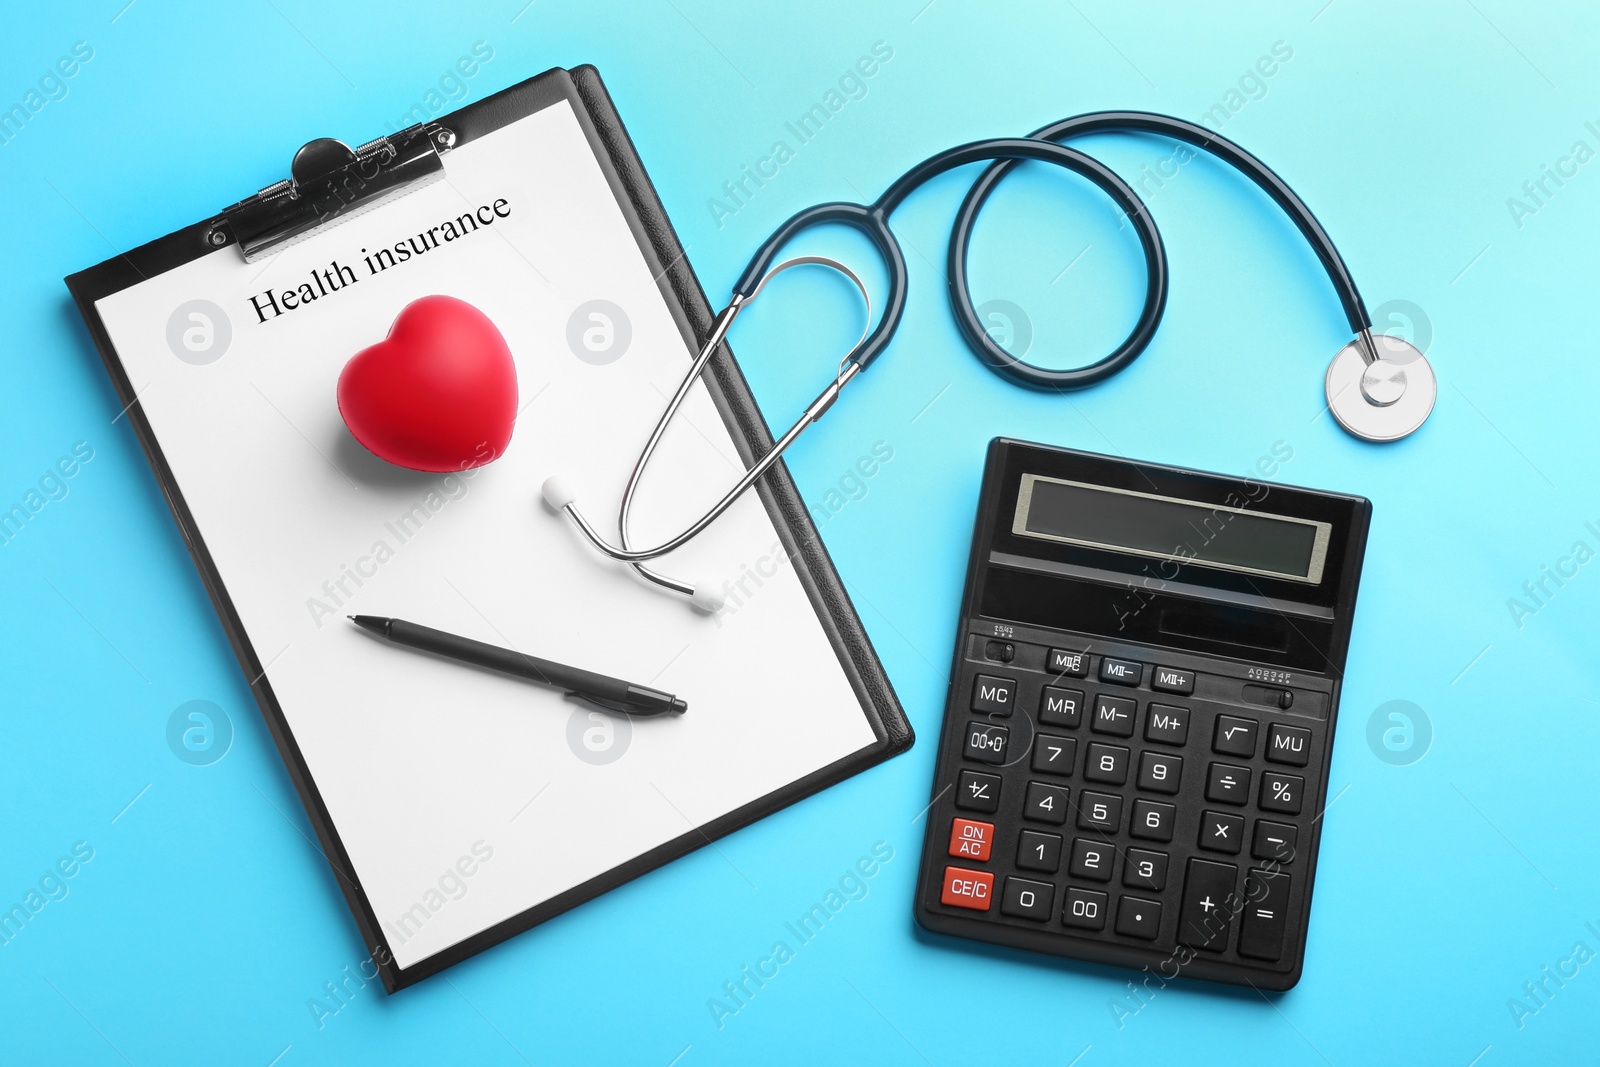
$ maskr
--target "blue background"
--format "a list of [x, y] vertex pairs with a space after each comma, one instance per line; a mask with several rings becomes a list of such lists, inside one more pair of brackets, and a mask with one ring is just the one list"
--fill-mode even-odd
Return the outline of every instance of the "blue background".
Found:
[[[1544, 977], [1581, 942], [1600, 951], [1595, 772], [1600, 563], [1588, 563], [1518, 625], [1507, 602], [1582, 541], [1597, 549], [1594, 316], [1600, 163], [1590, 162], [1534, 202], [1521, 189], [1582, 142], [1600, 149], [1593, 9], [1484, 0], [1398, 5], [1369, 0], [1183, 5], [811, 2], [788, 9], [683, 1], [345, 5], [274, 0], [14, 6], [0, 41], [0, 106], [19, 101], [59, 57], [86, 40], [94, 56], [0, 151], [1, 504], [8, 509], [81, 440], [95, 456], [0, 552], [0, 906], [19, 901], [80, 840], [94, 855], [0, 952], [0, 1060], [23, 1063], [614, 1062], [1041, 1062], [1509, 1063], [1591, 1058], [1600, 1030], [1600, 962], [1557, 983]], [[819, 199], [867, 199], [924, 154], [971, 137], [1017, 134], [1082, 110], [1135, 106], [1200, 119], [1281, 40], [1293, 56], [1239, 95], [1221, 130], [1263, 156], [1310, 202], [1344, 253], [1380, 326], [1426, 342], [1442, 383], [1433, 419], [1410, 441], [1375, 447], [1346, 437], [1322, 410], [1322, 370], [1348, 333], [1315, 258], [1265, 199], [1221, 164], [1198, 158], [1147, 196], [1172, 255], [1172, 301], [1159, 337], [1137, 364], [1108, 384], [1064, 399], [1019, 392], [982, 370], [960, 341], [943, 300], [943, 242], [966, 175], [935, 181], [895, 217], [911, 266], [911, 303], [897, 343], [793, 455], [790, 468], [813, 507], [881, 440], [894, 455], [821, 529], [921, 740], [911, 752], [391, 998], [374, 982], [331, 1001], [323, 985], [355, 971], [363, 949], [166, 508], [60, 278], [201, 217], [282, 176], [293, 147], [320, 134], [360, 141], [388, 131], [480, 40], [494, 57], [455, 92], [470, 101], [556, 65], [598, 64], [708, 292], [724, 294], [753, 246], [784, 216]], [[996, 433], [1239, 474], [1284, 441], [1282, 481], [1367, 495], [1376, 507], [1346, 684], [1303, 982], [1280, 999], [1184, 983], [1132, 1001], [1123, 972], [927, 938], [914, 929], [910, 904], [983, 444]], [[1081, 363], [1107, 350], [1134, 320], [1142, 272], [1136, 245], [1104, 200], [1074, 178], [1032, 167], [1002, 189], [981, 223], [973, 262], [978, 300], [1009, 299], [1026, 316], [1034, 359]], [[845, 292], [810, 277], [741, 322], [735, 347], [775, 423], [819, 387], [851, 330]], [[854, 901], [719, 1028], [707, 1005], [881, 840], [894, 854]], [[180, 762], [166, 741], [169, 715], [190, 699], [215, 702], [232, 722], [231, 749], [209, 767]], [[812, 142], [797, 147], [783, 124], [809, 109], [879, 40], [894, 54]], [[721, 223], [707, 202], [782, 137], [795, 157]], [[1127, 139], [1084, 143], [1134, 180], [1172, 152], [1169, 143]], [[1368, 742], [1368, 718], [1389, 701], [1411, 701], [1412, 747]]]

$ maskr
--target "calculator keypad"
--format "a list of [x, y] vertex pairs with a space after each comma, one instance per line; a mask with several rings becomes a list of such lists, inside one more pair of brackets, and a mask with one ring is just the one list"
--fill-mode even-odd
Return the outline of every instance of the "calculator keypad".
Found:
[[942, 820], [936, 899], [952, 913], [1060, 939], [1067, 956], [1075, 939], [1138, 947], [1156, 953], [1184, 951], [1248, 974], [1287, 966], [1304, 921], [1305, 887], [1299, 850], [1315, 842], [1313, 823], [1328, 734], [1328, 694], [1300, 689], [1269, 707], [1247, 701], [1244, 672], [1218, 677], [1153, 650], [1146, 658], [1104, 654], [1089, 640], [1034, 647], [1005, 636], [1014, 657], [998, 664], [980, 651], [967, 659], [949, 729], [957, 745], [940, 768], [950, 798], [937, 797], [927, 817]]

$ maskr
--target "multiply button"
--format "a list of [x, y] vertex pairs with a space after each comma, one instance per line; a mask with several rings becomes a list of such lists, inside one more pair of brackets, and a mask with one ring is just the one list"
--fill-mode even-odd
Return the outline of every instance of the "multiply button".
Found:
[[1233, 865], [1191, 858], [1188, 862], [1184, 893], [1180, 907], [1178, 939], [1183, 944], [1213, 952], [1223, 952], [1227, 947], [1235, 903], [1233, 899], [1238, 867]]
[[992, 676], [978, 675], [975, 681], [971, 707], [973, 711], [994, 715], [1010, 715], [1014, 706], [1016, 684], [1014, 680]]
[[1269, 729], [1265, 758], [1269, 761], [1298, 766], [1306, 766], [1309, 760], [1310, 731], [1304, 728], [1273, 724]]
[[945, 905], [984, 911], [989, 909], [992, 897], [993, 873], [946, 866], [944, 873], [940, 902]]
[[1133, 698], [1104, 695], [1097, 695], [1095, 711], [1091, 726], [1092, 731], [1124, 737], [1131, 737], [1134, 730], [1134, 718], [1138, 702]]
[[1088, 661], [1087, 653], [1060, 649], [1050, 649], [1048, 655], [1048, 669], [1052, 674], [1081, 677], [1087, 675]]
[[1138, 662], [1108, 658], [1102, 658], [1099, 675], [1100, 681], [1129, 686], [1137, 686], [1142, 678], [1143, 665]]
[[964, 755], [969, 759], [996, 765], [1004, 763], [1009, 739], [1009, 731], [1007, 727], [997, 725], [974, 722], [969, 722], [967, 727]]
[[994, 836], [994, 824], [959, 818], [954, 818], [947, 852], [950, 856], [983, 862], [989, 860]]
[[1202, 818], [1202, 823], [1198, 843], [1199, 847], [1210, 851], [1237, 854], [1241, 851], [1244, 828], [1244, 820], [1242, 816], [1210, 811], [1204, 811]]
[[1186, 695], [1194, 692], [1194, 672], [1159, 666], [1155, 666], [1150, 686], [1155, 690]]

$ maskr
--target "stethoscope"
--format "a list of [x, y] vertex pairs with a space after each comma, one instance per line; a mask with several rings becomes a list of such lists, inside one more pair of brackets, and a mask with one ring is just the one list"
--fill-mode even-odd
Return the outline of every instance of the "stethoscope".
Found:
[[[652, 570], [643, 564], [681, 547], [716, 520], [777, 461], [806, 428], [826, 414], [844, 388], [888, 347], [905, 309], [908, 283], [904, 256], [887, 217], [920, 185], [945, 171], [976, 162], [991, 162], [965, 196], [953, 225], [948, 260], [950, 306], [968, 344], [989, 369], [1019, 385], [1042, 391], [1070, 391], [1096, 384], [1124, 369], [1147, 348], [1164, 313], [1169, 273], [1161, 237], [1144, 204], [1125, 181], [1095, 158], [1056, 142], [1104, 132], [1148, 132], [1174, 138], [1216, 155], [1251, 179], [1285, 211], [1314, 250], [1331, 280], [1355, 337], [1335, 355], [1326, 372], [1327, 407], [1342, 427], [1358, 438], [1375, 442], [1397, 441], [1418, 429], [1431, 413], [1438, 387], [1430, 365], [1421, 352], [1401, 338], [1373, 332], [1367, 309], [1335, 245], [1306, 205], [1273, 170], [1235, 143], [1199, 125], [1156, 113], [1108, 110], [1068, 118], [1021, 138], [994, 138], [956, 146], [928, 158], [901, 176], [870, 206], [841, 202], [819, 204], [790, 217], [762, 244], [735, 285], [730, 303], [716, 316], [710, 334], [654, 428], [627, 481], [620, 505], [617, 546], [602, 537], [577, 508], [575, 496], [558, 476], [544, 482], [543, 497], [551, 508], [565, 512], [594, 547], [613, 559], [626, 562], [649, 581], [689, 597], [697, 608], [712, 613], [722, 606], [722, 593], [709, 582], [689, 583]], [[633, 549], [627, 529], [635, 490], [665, 430], [736, 319], [776, 274], [800, 265], [821, 265], [838, 271], [858, 288], [867, 307], [867, 325], [860, 340], [840, 362], [835, 378], [794, 423], [712, 508], [677, 536], [648, 549]], [[1113, 352], [1089, 366], [1062, 370], [1031, 365], [1011, 355], [990, 336], [974, 307], [968, 286], [967, 255], [977, 214], [1000, 181], [1024, 159], [1060, 165], [1088, 179], [1106, 193], [1132, 223], [1147, 264], [1147, 288], [1143, 308], [1130, 334]], [[858, 275], [844, 264], [824, 256], [800, 256], [772, 265], [780, 250], [803, 230], [828, 222], [848, 225], [863, 233], [881, 255], [890, 280], [882, 314], [874, 329], [870, 294]]]

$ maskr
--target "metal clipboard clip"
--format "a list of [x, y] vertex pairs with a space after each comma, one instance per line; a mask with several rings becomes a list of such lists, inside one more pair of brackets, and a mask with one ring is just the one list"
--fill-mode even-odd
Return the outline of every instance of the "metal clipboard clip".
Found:
[[246, 262], [257, 260], [317, 231], [383, 204], [443, 176], [442, 155], [455, 146], [456, 132], [438, 124], [426, 122], [352, 148], [334, 138], [321, 138], [308, 142], [293, 156], [291, 176], [224, 210], [205, 238], [214, 249], [237, 241]]

